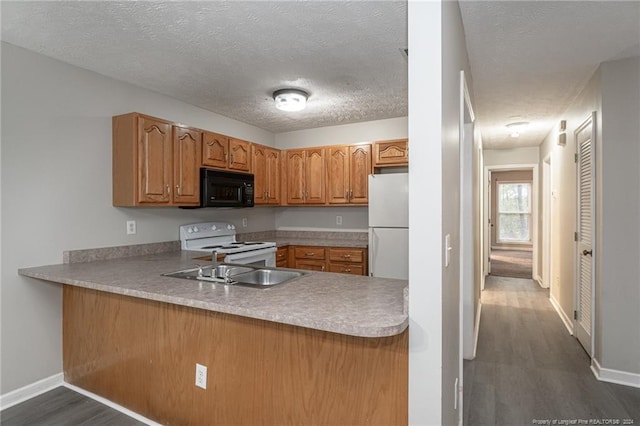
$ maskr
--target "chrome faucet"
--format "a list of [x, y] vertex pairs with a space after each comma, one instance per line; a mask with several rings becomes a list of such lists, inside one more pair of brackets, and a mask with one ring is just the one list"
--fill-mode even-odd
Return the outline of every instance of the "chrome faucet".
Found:
[[214, 277], [216, 272], [215, 269], [216, 269], [218, 265], [217, 256], [217, 250], [213, 250], [212, 253], [211, 268], [212, 266], [211, 272], [211, 276]]

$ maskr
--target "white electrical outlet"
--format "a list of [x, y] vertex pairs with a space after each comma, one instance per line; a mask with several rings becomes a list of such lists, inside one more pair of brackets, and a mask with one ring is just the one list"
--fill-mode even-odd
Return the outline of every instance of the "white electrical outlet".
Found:
[[336, 218], [336, 224], [338, 225], [342, 225], [342, 217], [341, 215], [337, 215]]
[[136, 221], [134, 220], [130, 220], [126, 222], [126, 225], [127, 235], [131, 235], [136, 234]]
[[195, 385], [200, 388], [205, 389], [207, 388], [207, 367], [196, 363]]
[[242, 225], [243, 227], [247, 227], [248, 223], [248, 222], [247, 218], [242, 218]]

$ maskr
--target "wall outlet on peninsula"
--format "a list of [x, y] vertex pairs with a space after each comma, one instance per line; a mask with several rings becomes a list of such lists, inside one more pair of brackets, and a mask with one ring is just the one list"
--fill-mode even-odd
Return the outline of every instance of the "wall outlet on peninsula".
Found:
[[207, 388], [207, 367], [203, 365], [196, 363], [195, 384], [198, 387], [205, 389]]

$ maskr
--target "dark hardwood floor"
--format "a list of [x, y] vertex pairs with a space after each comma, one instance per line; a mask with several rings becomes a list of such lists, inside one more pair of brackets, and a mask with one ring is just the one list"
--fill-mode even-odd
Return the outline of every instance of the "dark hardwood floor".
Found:
[[557, 420], [557, 424], [640, 424], [640, 389], [597, 381], [591, 371], [589, 358], [576, 339], [569, 334], [548, 299], [550, 291], [541, 288], [533, 280], [488, 276], [482, 298], [483, 303], [476, 359], [464, 362], [464, 425], [523, 425], [542, 424], [535, 421]]
[[5, 426], [116, 426], [135, 426], [144, 424], [120, 412], [65, 387], [61, 386], [43, 394], [4, 410], [0, 414], [0, 425]]

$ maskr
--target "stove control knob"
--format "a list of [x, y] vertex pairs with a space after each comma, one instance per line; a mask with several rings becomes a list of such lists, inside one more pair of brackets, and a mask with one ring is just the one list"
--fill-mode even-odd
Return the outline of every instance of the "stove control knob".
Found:
[[188, 234], [193, 233], [193, 228], [189, 227], [187, 230], [187, 232], [190, 233]]
[[236, 229], [235, 225], [231, 225], [231, 229], [234, 230]]
[[231, 230], [232, 229], [232, 225], [228, 224], [227, 227], [228, 230]]
[[217, 229], [216, 225], [212, 225], [211, 228], [211, 230], [215, 231]]
[[194, 227], [193, 230], [193, 232], [197, 232], [195, 233], [199, 232], [199, 229], [196, 227]]

